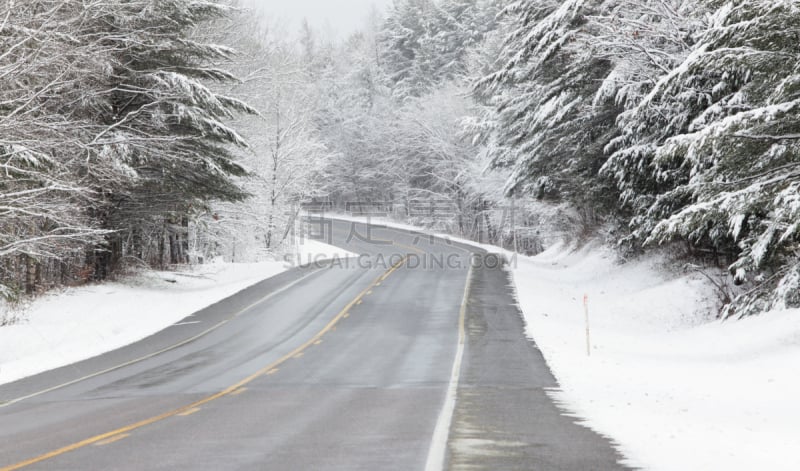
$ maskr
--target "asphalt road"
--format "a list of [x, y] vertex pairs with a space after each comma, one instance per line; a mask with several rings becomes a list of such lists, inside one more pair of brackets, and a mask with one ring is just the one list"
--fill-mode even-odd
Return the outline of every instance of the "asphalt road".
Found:
[[545, 392], [558, 387], [536, 346], [523, 336], [522, 318], [514, 303], [508, 277], [498, 260], [472, 248], [395, 229], [335, 222], [317, 225], [325, 230], [324, 238], [361, 256], [292, 270], [250, 288], [140, 342], [86, 361], [0, 387], [0, 471], [19, 469], [74, 470], [390, 470], [455, 469], [622, 470], [609, 442], [560, 413]]

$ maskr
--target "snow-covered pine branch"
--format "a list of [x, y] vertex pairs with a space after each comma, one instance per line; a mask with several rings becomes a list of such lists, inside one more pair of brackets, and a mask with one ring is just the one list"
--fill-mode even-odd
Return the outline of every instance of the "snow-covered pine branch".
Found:
[[[620, 121], [625, 137], [610, 147], [614, 152], [604, 171], [614, 175], [634, 214], [634, 237], [656, 243], [679, 238], [734, 256], [731, 268], [737, 281], [757, 287], [731, 305], [729, 313], [748, 314], [779, 307], [800, 306], [796, 293], [798, 240], [797, 225], [800, 148], [795, 137], [800, 129], [797, 118], [800, 107], [797, 94], [798, 72], [796, 58], [800, 56], [797, 40], [785, 32], [800, 29], [796, 7], [789, 2], [757, 1], [728, 2], [717, 9], [708, 26], [684, 61], [658, 80], [652, 91]], [[783, 270], [783, 276], [772, 277], [776, 270]]]

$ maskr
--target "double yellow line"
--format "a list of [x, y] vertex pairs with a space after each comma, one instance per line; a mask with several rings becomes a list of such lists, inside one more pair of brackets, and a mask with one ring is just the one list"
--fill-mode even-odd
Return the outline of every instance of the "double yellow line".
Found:
[[12, 471], [27, 467], [94, 444], [107, 443], [130, 432], [175, 416], [188, 413], [222, 397], [229, 396], [260, 377], [274, 373], [282, 364], [304, 352], [307, 348], [318, 343], [324, 335], [331, 331], [339, 321], [349, 315], [349, 311], [356, 305], [377, 286], [406, 263], [408, 256], [404, 257], [374, 280], [347, 305], [320, 331], [306, 342], [267, 366], [229, 387], [217, 393], [187, 405], [141, 421], [101, 434], [86, 439], [21, 462], [0, 468], [0, 471]]

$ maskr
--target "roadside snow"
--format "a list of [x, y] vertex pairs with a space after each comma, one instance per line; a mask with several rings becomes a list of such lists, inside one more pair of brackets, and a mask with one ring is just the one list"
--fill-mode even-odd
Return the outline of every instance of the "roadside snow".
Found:
[[309, 238], [298, 239], [298, 253], [295, 254], [297, 264], [302, 265], [306, 265], [315, 263], [329, 259], [340, 259], [352, 257], [356, 257], [357, 255], [346, 250]]
[[[560, 390], [552, 392], [553, 399], [585, 425], [614, 440], [629, 465], [652, 471], [703, 471], [720, 468], [729, 471], [762, 469], [794, 471], [800, 468], [800, 406], [800, 310], [773, 312], [740, 321], [717, 321], [710, 316], [716, 296], [709, 284], [698, 274], [671, 273], [658, 255], [620, 266], [613, 251], [596, 244], [578, 250], [558, 244], [536, 257], [518, 257], [511, 268], [529, 336], [535, 340], [560, 384]], [[591, 331], [591, 357], [586, 354], [583, 296], [588, 295]], [[419, 231], [423, 229], [382, 219], [371, 218], [372, 223]], [[454, 240], [513, 256], [500, 248], [449, 237]], [[366, 218], [335, 215], [330, 217], [365, 222]]]
[[[618, 266], [613, 253], [596, 246], [575, 252], [556, 246], [537, 258], [520, 257], [514, 276], [529, 335], [535, 339], [560, 383], [561, 391], [553, 394], [555, 399], [593, 429], [614, 439], [631, 465], [650, 470], [800, 470], [800, 408], [796, 407], [800, 392], [800, 311], [774, 312], [741, 321], [722, 322], [708, 319], [715, 295], [704, 280], [695, 275], [666, 273], [655, 258]], [[585, 352], [583, 296], [588, 294], [592, 343], [591, 358]]]
[[[402, 229], [414, 232], [426, 233], [430, 232], [420, 227], [395, 221], [387, 218], [379, 217], [355, 216], [337, 213], [324, 213], [316, 216], [320, 216], [326, 218], [367, 224], [367, 223], [378, 226], [384, 226], [398, 229]], [[439, 236], [456, 240], [445, 234], [435, 234]], [[474, 245], [474, 242], [468, 242]]]
[[[181, 272], [149, 272], [124, 281], [71, 288], [45, 295], [33, 301], [22, 314], [20, 322], [9, 326], [0, 327], [0, 384], [11, 382], [24, 377], [84, 360], [138, 341], [151, 335], [210, 305], [289, 268], [287, 263], [274, 261], [248, 264], [212, 263]], [[307, 240], [300, 244], [300, 256], [305, 260], [317, 260], [353, 255], [348, 252], [316, 241]]]
[[218, 263], [198, 266], [194, 270], [182, 272], [150, 272], [125, 281], [99, 284], [67, 289], [42, 296], [32, 302], [20, 323], [0, 328], [0, 384], [80, 361], [135, 342], [155, 333], [208, 306], [262, 280], [286, 270], [283, 262], [264, 262], [252, 264], [236, 264]]

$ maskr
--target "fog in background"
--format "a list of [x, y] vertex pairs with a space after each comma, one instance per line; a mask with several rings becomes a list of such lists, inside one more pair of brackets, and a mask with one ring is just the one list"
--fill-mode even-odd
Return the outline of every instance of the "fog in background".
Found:
[[358, 29], [363, 25], [368, 14], [373, 6], [381, 11], [385, 11], [393, 0], [249, 0], [242, 0], [245, 5], [264, 13], [269, 21], [278, 20], [288, 32], [294, 32], [300, 29], [303, 19], [307, 19], [312, 26], [340, 37], [344, 37]]

